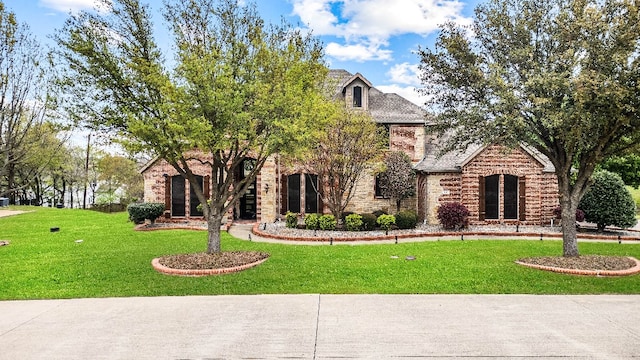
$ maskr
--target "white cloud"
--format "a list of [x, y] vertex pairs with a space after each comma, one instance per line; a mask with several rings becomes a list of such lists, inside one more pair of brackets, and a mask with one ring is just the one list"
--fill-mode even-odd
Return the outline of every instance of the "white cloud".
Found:
[[354, 61], [361, 62], [373, 60], [391, 60], [391, 51], [387, 50], [381, 49], [381, 45], [352, 44], [342, 45], [334, 42], [327, 44], [325, 51], [328, 55], [342, 61]]
[[470, 24], [472, 20], [461, 15], [464, 4], [457, 0], [400, 0], [394, 1], [382, 0], [293, 0], [293, 14], [299, 16], [302, 22], [311, 28], [316, 35], [329, 35], [345, 39], [343, 48], [365, 44], [357, 49], [365, 49], [373, 53], [366, 55], [361, 54], [360, 58], [369, 58], [379, 60], [387, 60], [391, 58], [391, 52], [385, 53], [384, 57], [379, 56], [382, 47], [387, 46], [389, 38], [405, 34], [417, 34], [425, 36], [437, 30], [440, 25], [448, 21], [452, 21], [462, 24]]
[[385, 93], [395, 93], [410, 101], [415, 104], [420, 106], [424, 106], [427, 99], [424, 95], [419, 94], [416, 87], [412, 86], [402, 86], [395, 84], [390, 85], [386, 85], [376, 86], [376, 88]]
[[386, 74], [389, 78], [391, 82], [409, 85], [420, 85], [420, 80], [419, 76], [420, 72], [418, 64], [410, 64], [405, 62], [400, 64], [395, 64]]
[[82, 10], [90, 10], [102, 7], [101, 1], [97, 0], [40, 0], [40, 5], [44, 7], [50, 8], [58, 11], [65, 12], [78, 12]]

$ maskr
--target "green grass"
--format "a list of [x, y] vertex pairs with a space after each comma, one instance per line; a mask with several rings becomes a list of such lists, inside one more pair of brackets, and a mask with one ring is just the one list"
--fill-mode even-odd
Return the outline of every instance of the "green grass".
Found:
[[636, 189], [630, 186], [627, 186], [627, 188], [630, 192], [636, 204], [637, 215], [636, 216], [639, 220], [640, 218], [640, 188]]
[[[514, 264], [514, 260], [524, 257], [561, 254], [561, 241], [448, 241], [356, 246], [347, 245], [301, 246], [250, 242], [236, 239], [224, 233], [222, 241], [223, 250], [257, 250], [271, 253], [270, 259], [258, 267], [235, 274], [205, 277], [176, 277], [159, 274], [149, 265], [152, 259], [161, 255], [204, 251], [206, 243], [206, 232], [182, 230], [135, 232], [125, 213], [110, 215], [81, 210], [13, 207], [34, 212], [0, 219], [0, 240], [9, 240], [12, 244], [0, 248], [0, 299], [25, 299], [178, 295], [335, 293], [361, 294], [366, 293], [403, 293], [407, 294], [458, 293], [599, 294], [607, 293], [640, 294], [640, 275], [618, 278], [582, 277], [551, 273], [527, 268]], [[640, 244], [580, 243], [581, 254], [629, 255], [640, 259]], [[414, 261], [403, 260], [408, 254], [417, 257]], [[50, 232], [50, 227], [61, 227], [59, 232]]]

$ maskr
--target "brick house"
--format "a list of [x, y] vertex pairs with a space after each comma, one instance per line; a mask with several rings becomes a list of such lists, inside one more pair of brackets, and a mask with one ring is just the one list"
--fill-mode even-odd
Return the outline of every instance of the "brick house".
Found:
[[495, 144], [487, 146], [471, 146], [464, 152], [452, 152], [439, 156], [437, 146], [428, 143], [425, 157], [415, 167], [418, 173], [418, 214], [421, 219], [426, 219], [428, 223], [437, 223], [437, 208], [441, 203], [459, 202], [465, 205], [471, 213], [470, 224], [513, 223], [538, 225], [550, 222], [553, 217], [553, 210], [558, 204], [558, 188], [553, 166], [546, 157], [532, 148], [525, 146], [509, 149]]
[[[389, 150], [402, 151], [409, 156], [417, 172], [417, 196], [403, 201], [402, 208], [416, 210], [421, 220], [437, 223], [435, 216], [437, 207], [443, 202], [460, 201], [471, 210], [473, 223], [501, 221], [523, 221], [527, 223], [539, 223], [549, 217], [557, 202], [557, 187], [552, 167], [542, 155], [523, 147], [506, 155], [500, 146], [470, 148], [464, 153], [453, 153], [437, 158], [437, 144], [425, 134], [425, 110], [398, 95], [379, 91], [360, 73], [352, 74], [344, 70], [331, 70], [328, 75], [336, 82], [335, 96], [351, 108], [368, 112], [378, 125], [384, 127], [389, 135]], [[288, 211], [305, 214], [328, 212], [316, 190], [323, 191], [318, 186], [318, 176], [287, 165], [276, 155], [268, 159], [254, 183], [243, 196], [229, 215], [229, 219], [245, 219], [271, 223]], [[164, 202], [167, 217], [178, 218], [200, 217], [197, 207], [198, 202], [188, 183], [163, 159], [154, 159], [141, 170], [144, 178], [145, 192], [144, 202]], [[389, 200], [382, 197], [376, 184], [376, 174], [366, 172], [356, 186], [355, 194], [346, 211], [361, 213], [381, 209], [392, 210], [396, 207]], [[199, 174], [206, 196], [210, 185], [210, 168], [200, 162], [190, 163], [194, 174]], [[244, 175], [244, 169], [234, 175], [239, 181]], [[243, 167], [249, 169], [253, 164], [249, 158]], [[199, 154], [199, 158], [206, 158], [206, 154]], [[518, 200], [514, 205], [514, 195]]]

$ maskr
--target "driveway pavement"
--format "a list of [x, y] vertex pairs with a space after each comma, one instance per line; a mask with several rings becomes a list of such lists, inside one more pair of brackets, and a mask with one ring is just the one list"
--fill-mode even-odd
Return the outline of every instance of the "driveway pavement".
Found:
[[640, 296], [430, 295], [305, 295], [216, 296], [84, 299], [0, 302], [0, 359], [346, 359], [435, 359], [468, 358], [479, 359], [510, 358], [629, 359], [640, 358]]

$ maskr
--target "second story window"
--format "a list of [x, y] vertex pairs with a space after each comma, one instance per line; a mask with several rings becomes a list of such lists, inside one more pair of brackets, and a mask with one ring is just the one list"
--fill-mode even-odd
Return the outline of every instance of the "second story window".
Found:
[[353, 106], [356, 107], [362, 107], [362, 87], [358, 86], [354, 86], [353, 89]]

